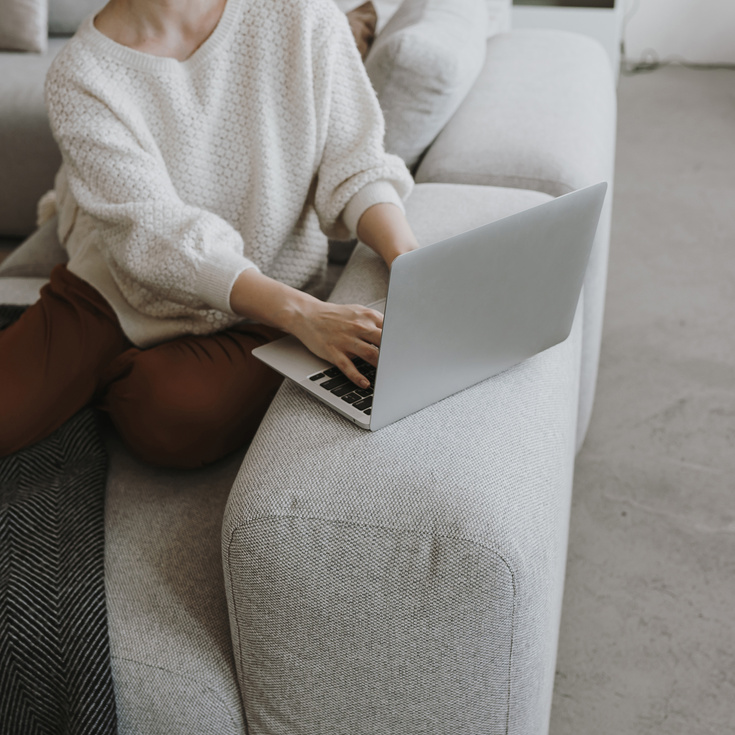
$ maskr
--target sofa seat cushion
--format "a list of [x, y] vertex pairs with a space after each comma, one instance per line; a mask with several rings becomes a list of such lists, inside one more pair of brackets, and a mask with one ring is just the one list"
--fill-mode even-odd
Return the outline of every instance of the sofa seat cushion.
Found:
[[[569, 339], [505, 372], [374, 433], [357, 428], [287, 380], [271, 406], [238, 474], [225, 515], [223, 554], [236, 658], [251, 735], [277, 732], [368, 735], [379, 732], [475, 733], [544, 732], [548, 722], [562, 593], [573, 466], [581, 327], [578, 318]], [[419, 185], [406, 204], [409, 218], [425, 243], [549, 199], [541, 193], [479, 187]], [[386, 269], [372, 252], [360, 244], [333, 294], [334, 300], [368, 302], [385, 295]]]
[[48, 278], [54, 266], [68, 261], [68, 256], [65, 250], [60, 245], [57, 231], [58, 227], [58, 217], [54, 215], [13, 251], [0, 265], [0, 278], [12, 277], [17, 278]]
[[477, 82], [449, 123], [444, 128], [424, 158], [416, 174], [417, 182], [470, 183], [538, 190], [557, 196], [611, 177], [614, 152], [616, 110], [615, 89], [609, 59], [599, 43], [585, 36], [559, 31], [524, 30], [498, 35], [488, 41], [486, 60]]
[[44, 81], [50, 64], [67, 39], [55, 38], [49, 40], [48, 48], [44, 54], [0, 53], [0, 99], [3, 103], [0, 118], [0, 226], [0, 236], [25, 236], [34, 231], [36, 223], [36, 203], [45, 192], [53, 187], [55, 175], [61, 163], [61, 156], [51, 134], [44, 103]]
[[33, 304], [38, 300], [41, 288], [48, 282], [47, 278], [10, 277], [0, 279], [0, 304], [27, 305]]
[[110, 458], [106, 503], [105, 571], [112, 666], [120, 733], [208, 733], [212, 735], [243, 735], [245, 729], [231, 646], [220, 554], [220, 532], [225, 503], [242, 457], [234, 456], [200, 471], [173, 471], [154, 468], [132, 458], [112, 432], [106, 439]]

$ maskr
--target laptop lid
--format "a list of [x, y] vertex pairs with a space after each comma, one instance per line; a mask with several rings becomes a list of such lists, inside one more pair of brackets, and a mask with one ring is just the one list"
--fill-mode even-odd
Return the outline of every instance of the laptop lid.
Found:
[[537, 353], [563, 341], [570, 333], [607, 187], [604, 182], [562, 196], [538, 206], [398, 257], [392, 265], [370, 424], [370, 430], [376, 430], [508, 368]]

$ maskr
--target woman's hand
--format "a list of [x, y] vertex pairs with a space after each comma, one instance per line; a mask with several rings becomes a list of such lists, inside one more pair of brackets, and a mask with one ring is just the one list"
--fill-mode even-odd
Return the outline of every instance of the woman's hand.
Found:
[[291, 324], [290, 330], [311, 352], [335, 365], [354, 383], [364, 388], [369, 387], [369, 381], [357, 369], [351, 360], [355, 357], [360, 357], [373, 366], [377, 366], [383, 321], [383, 316], [378, 312], [360, 305], [341, 305], [322, 302], [315, 299], [304, 310], [300, 311]]
[[305, 293], [274, 280], [252, 268], [242, 272], [235, 281], [230, 298], [231, 309], [237, 314], [280, 329], [295, 336], [313, 353], [337, 366], [348, 378], [361, 387], [367, 387], [369, 383], [353, 364], [351, 358], [357, 356], [376, 367], [382, 330], [383, 318], [379, 312], [360, 305], [342, 305], [323, 302]]

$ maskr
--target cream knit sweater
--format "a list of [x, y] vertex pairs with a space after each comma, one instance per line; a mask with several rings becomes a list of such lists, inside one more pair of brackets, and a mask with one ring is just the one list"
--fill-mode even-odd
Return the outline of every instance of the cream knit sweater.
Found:
[[143, 53], [121, 46], [96, 30], [90, 16], [58, 56], [47, 77], [46, 96], [52, 129], [64, 159], [56, 182], [61, 240], [70, 255], [69, 269], [97, 289], [113, 307], [128, 338], [143, 347], [183, 334], [205, 334], [226, 328], [242, 320], [230, 310], [230, 291], [239, 273], [251, 266], [292, 287], [315, 291], [326, 268], [327, 237], [346, 239], [353, 235], [360, 216], [370, 205], [386, 201], [401, 204], [411, 190], [411, 178], [401, 159], [384, 153], [382, 116], [344, 16], [330, 0], [229, 0], [214, 34], [185, 62]]

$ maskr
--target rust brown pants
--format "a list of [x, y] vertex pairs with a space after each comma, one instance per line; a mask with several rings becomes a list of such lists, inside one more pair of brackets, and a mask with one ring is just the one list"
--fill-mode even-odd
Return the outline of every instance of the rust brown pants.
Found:
[[0, 456], [4, 456], [44, 438], [88, 403], [108, 414], [127, 446], [138, 456], [151, 463], [171, 467], [197, 467], [206, 465], [245, 445], [252, 438], [282, 379], [250, 354], [253, 348], [283, 335], [278, 330], [256, 324], [242, 325], [213, 335], [181, 337], [144, 350], [136, 347], [124, 336], [115, 313], [99, 293], [61, 265], [55, 268], [37, 303], [28, 308], [17, 322], [0, 332]]

